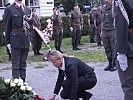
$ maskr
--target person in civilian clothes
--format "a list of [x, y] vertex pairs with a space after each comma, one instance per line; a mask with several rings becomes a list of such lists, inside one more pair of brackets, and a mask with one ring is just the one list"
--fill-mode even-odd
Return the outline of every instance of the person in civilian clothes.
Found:
[[115, 71], [116, 69], [115, 60], [116, 62], [116, 54], [115, 50], [116, 38], [116, 33], [114, 23], [114, 19], [112, 15], [112, 0], [105, 0], [105, 4], [106, 4], [102, 9], [102, 17], [101, 32], [101, 36], [103, 43], [103, 44], [107, 58], [109, 63], [107, 67], [103, 69], [106, 71]]
[[53, 8], [53, 13], [52, 17], [53, 25], [53, 33], [55, 42], [54, 42], [56, 50], [57, 50], [63, 53], [63, 51], [61, 49], [62, 40], [63, 36], [63, 30], [62, 17], [60, 11], [61, 10], [57, 7]]
[[117, 48], [117, 62], [118, 60], [117, 66], [120, 80], [122, 89], [123, 89], [124, 95], [124, 100], [132, 100], [133, 98], [133, 0], [113, 0], [113, 11], [114, 11], [113, 15], [114, 15], [116, 19], [115, 18], [116, 32]]
[[77, 47], [80, 41], [81, 37], [81, 25], [82, 21], [81, 12], [80, 14], [78, 4], [75, 4], [74, 7], [74, 9], [71, 14], [70, 21], [70, 29], [72, 33], [71, 32], [72, 36], [72, 44], [73, 48], [71, 49], [76, 50], [81, 50], [81, 49]]
[[31, 21], [31, 31], [30, 35], [31, 33], [31, 38], [32, 48], [34, 52], [35, 57], [36, 56], [39, 55], [42, 55], [40, 52], [41, 47], [42, 43], [42, 39], [41, 38], [35, 29], [33, 29], [33, 26], [37, 27], [40, 31], [41, 27], [41, 24], [39, 16], [36, 14], [36, 10], [34, 9], [32, 9], [32, 17], [30, 23]]
[[91, 89], [96, 85], [97, 81], [97, 79], [93, 68], [89, 66], [83, 62], [79, 59], [74, 57], [69, 57], [65, 55], [64, 56], [61, 52], [54, 50], [50, 52], [48, 58], [51, 63], [59, 70], [58, 78], [56, 83], [54, 91], [51, 97], [50, 96], [50, 100], [55, 100], [56, 94], [57, 96], [62, 86], [63, 89], [60, 94], [61, 96], [61, 98], [66, 99], [75, 100], [79, 100], [79, 98], [82, 98], [84, 100], [88, 100], [92, 97], [92, 93], [85, 91]]
[[19, 78], [23, 79], [24, 82], [26, 78], [26, 62], [29, 50], [30, 43], [29, 32], [29, 27], [27, 22], [25, 21], [28, 20], [26, 16], [27, 15], [26, 6], [25, 7], [22, 3], [22, 0], [15, 0], [15, 2], [11, 5], [6, 8], [4, 13], [4, 17], [5, 21], [4, 21], [5, 32], [6, 44], [9, 46], [11, 46], [11, 50], [12, 66], [12, 77], [15, 78]]

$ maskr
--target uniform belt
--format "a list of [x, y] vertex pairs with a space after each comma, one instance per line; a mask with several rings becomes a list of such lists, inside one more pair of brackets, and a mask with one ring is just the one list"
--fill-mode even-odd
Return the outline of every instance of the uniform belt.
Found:
[[24, 32], [24, 29], [20, 28], [13, 28], [12, 31], [15, 32]]
[[128, 28], [128, 32], [133, 32], [133, 28]]

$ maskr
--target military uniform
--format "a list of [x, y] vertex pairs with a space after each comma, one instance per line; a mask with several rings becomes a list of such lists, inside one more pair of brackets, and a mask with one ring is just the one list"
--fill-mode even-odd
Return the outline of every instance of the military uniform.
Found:
[[[101, 33], [101, 9], [97, 8], [97, 10], [94, 11], [94, 21], [96, 21], [94, 22], [94, 26], [95, 26], [96, 40], [97, 41], [97, 44], [99, 46], [101, 45], [101, 37], [100, 37], [100, 33]], [[95, 23], [96, 22], [96, 23]], [[96, 25], [95, 24], [96, 24]]]
[[89, 28], [90, 42], [91, 43], [95, 43], [94, 39], [95, 37], [95, 33], [94, 20], [94, 12], [93, 8], [92, 8], [88, 15], [88, 20]]
[[[120, 66], [120, 62], [118, 62], [117, 68], [118, 66], [118, 71], [120, 79], [121, 84], [124, 94], [124, 100], [131, 100], [133, 99], [133, 1], [131, 0], [123, 0], [117, 1], [119, 0], [115, 0], [115, 6], [114, 11], [115, 11], [114, 15], [116, 15], [116, 28], [117, 50], [118, 55], [121, 54], [122, 54], [126, 55], [127, 59], [127, 62], [128, 66], [124, 72]], [[121, 5], [120, 6], [120, 1], [123, 1], [122, 2], [123, 5], [125, 10], [121, 10], [121, 8], [123, 9]], [[121, 13], [123, 12], [121, 11], [125, 11], [127, 12], [126, 13]], [[127, 14], [128, 17], [125, 16], [126, 14], [127, 13]], [[132, 6], [130, 6], [131, 4]]]
[[116, 33], [114, 23], [114, 18], [112, 16], [112, 5], [108, 4], [105, 4], [107, 5], [103, 7], [102, 10], [102, 22], [101, 26], [102, 32], [102, 38], [103, 44], [107, 58], [109, 62], [109, 65], [103, 70], [107, 70], [114, 71], [116, 70], [115, 63], [116, 56], [115, 47], [116, 35], [115, 37]]
[[53, 25], [53, 33], [55, 42], [54, 42], [56, 50], [61, 51], [59, 52], [63, 52], [61, 49], [62, 40], [63, 36], [63, 27], [62, 20], [62, 16], [59, 14], [54, 13], [52, 17]]
[[[42, 39], [41, 38], [37, 32], [37, 31], [33, 29], [33, 26], [38, 27], [36, 28], [41, 29], [41, 25], [40, 18], [36, 15], [32, 15], [31, 22], [31, 38], [32, 48], [34, 52], [34, 55], [41, 55], [41, 53], [39, 52], [41, 48], [42, 43]], [[34, 13], [35, 13], [35, 12], [34, 11]]]
[[19, 5], [14, 2], [14, 3], [6, 8], [4, 13], [5, 23], [5, 30], [6, 44], [10, 44], [12, 49], [11, 48], [12, 64], [12, 74], [13, 78], [19, 78], [19, 77], [23, 79], [25, 82], [26, 74], [26, 60], [28, 55], [30, 43], [29, 33], [28, 29], [24, 29], [23, 25], [24, 21], [23, 16], [26, 15], [26, 10], [24, 5], [22, 10], [21, 6], [20, 8]]
[[79, 50], [81, 49], [77, 48], [77, 44], [78, 45], [81, 38], [81, 25], [82, 21], [81, 14], [74, 10], [73, 10], [71, 14], [70, 21], [70, 27], [74, 28], [73, 29], [72, 34], [72, 42], [73, 50]]

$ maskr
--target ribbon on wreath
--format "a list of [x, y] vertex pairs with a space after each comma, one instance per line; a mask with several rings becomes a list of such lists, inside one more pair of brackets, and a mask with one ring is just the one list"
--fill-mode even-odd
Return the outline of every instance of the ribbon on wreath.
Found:
[[52, 33], [53, 23], [54, 22], [50, 19], [47, 20], [48, 25], [47, 26], [44, 30], [40, 31], [37, 27], [33, 26], [33, 29], [35, 29], [43, 41], [46, 47], [50, 48], [49, 49], [48, 53], [45, 55], [44, 55], [42, 59], [46, 61], [48, 61], [48, 56], [51, 51], [51, 49], [49, 45], [49, 43], [52, 38]]

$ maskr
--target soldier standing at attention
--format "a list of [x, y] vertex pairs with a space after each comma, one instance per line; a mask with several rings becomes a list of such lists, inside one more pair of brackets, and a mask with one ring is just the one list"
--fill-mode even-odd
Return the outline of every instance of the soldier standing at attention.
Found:
[[118, 53], [117, 59], [118, 61], [117, 66], [120, 80], [122, 89], [123, 89], [124, 95], [124, 99], [122, 100], [133, 100], [133, 0], [114, 0], [113, 4], [113, 11], [116, 11], [112, 14], [114, 15], [116, 19], [115, 22], [116, 20], [115, 26], [116, 24], [116, 32], [117, 48], [117, 55]]
[[81, 38], [81, 25], [82, 21], [81, 14], [79, 11], [79, 9], [78, 4], [75, 4], [74, 7], [74, 9], [71, 14], [70, 21], [70, 29], [72, 33], [72, 42], [73, 50], [82, 50], [76, 46], [78, 45]]
[[[36, 56], [39, 55], [43, 55], [38, 51], [40, 51], [42, 43], [42, 40], [38, 33], [36, 32], [37, 31], [32, 28], [34, 27], [31, 27], [31, 38], [32, 48], [34, 52], [35, 57]], [[36, 10], [34, 9], [32, 9], [32, 14], [31, 25], [37, 27], [40, 31], [41, 27], [41, 24], [39, 16], [36, 14]]]
[[105, 0], [105, 4], [106, 4], [102, 9], [102, 17], [101, 32], [101, 36], [103, 43], [103, 44], [107, 58], [109, 63], [108, 66], [103, 70], [107, 71], [109, 70], [111, 71], [115, 71], [116, 69], [115, 61], [116, 59], [115, 49], [116, 37], [116, 33], [114, 23], [114, 19], [112, 15], [112, 0]]
[[52, 17], [53, 25], [53, 30], [54, 38], [55, 42], [54, 42], [56, 50], [60, 51], [62, 54], [63, 52], [61, 49], [62, 40], [63, 36], [63, 30], [62, 17], [60, 13], [60, 9], [58, 8], [53, 8], [53, 13]]
[[89, 31], [90, 39], [90, 43], [96, 43], [94, 40], [95, 36], [95, 32], [94, 21], [94, 9], [92, 7], [91, 10], [88, 15], [88, 19]]
[[4, 13], [5, 23], [4, 25], [5, 29], [6, 44], [11, 46], [11, 50], [12, 64], [12, 77], [15, 78], [19, 78], [19, 77], [25, 81], [26, 77], [26, 62], [29, 50], [30, 43], [29, 32], [29, 27], [27, 22], [25, 21], [28, 20], [26, 16], [27, 15], [26, 11], [27, 12], [25, 8], [27, 8], [22, 4], [22, 0], [15, 0], [15, 2], [11, 5], [6, 8]]
[[101, 9], [99, 5], [97, 8], [94, 8], [94, 24], [96, 36], [97, 46], [101, 46], [102, 44], [101, 43], [101, 39], [100, 35], [101, 31]]

